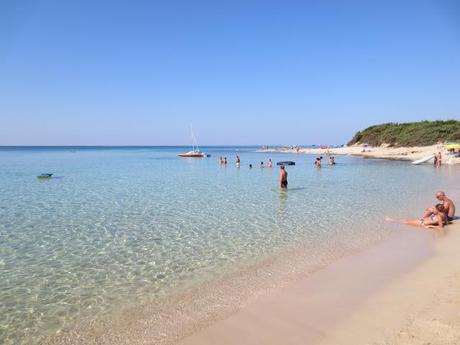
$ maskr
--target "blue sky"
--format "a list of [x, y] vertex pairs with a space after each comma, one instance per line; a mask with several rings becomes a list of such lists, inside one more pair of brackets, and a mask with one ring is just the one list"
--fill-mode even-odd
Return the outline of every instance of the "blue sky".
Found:
[[250, 1], [45, 1], [0, 0], [0, 145], [169, 145], [189, 143], [189, 123], [192, 122], [200, 144], [277, 144], [344, 143], [359, 129], [377, 123], [460, 118], [460, 3], [456, 1]]

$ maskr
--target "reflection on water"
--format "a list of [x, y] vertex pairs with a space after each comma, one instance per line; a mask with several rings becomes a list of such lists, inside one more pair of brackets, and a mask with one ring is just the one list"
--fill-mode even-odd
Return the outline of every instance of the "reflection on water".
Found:
[[[459, 173], [458, 166], [435, 170], [430, 166], [413, 167], [404, 162], [375, 161], [349, 157], [339, 157], [333, 169], [315, 169], [310, 156], [296, 155], [296, 166], [289, 166], [289, 186], [287, 190], [278, 189], [278, 169], [259, 168], [260, 160], [267, 161], [270, 155], [255, 153], [251, 149], [239, 148], [238, 153], [242, 161], [240, 170], [235, 167], [235, 149], [225, 148], [205, 149], [214, 156], [208, 159], [180, 159], [175, 156], [184, 149], [172, 148], [119, 148], [97, 149], [30, 149], [0, 150], [0, 344], [36, 344], [46, 336], [83, 319], [98, 318], [124, 306], [160, 298], [192, 285], [219, 277], [236, 266], [268, 257], [274, 253], [302, 243], [314, 261], [329, 260], [339, 253], [358, 249], [387, 236], [396, 228], [382, 221], [385, 213], [400, 218], [411, 218], [432, 202], [433, 190], [453, 187]], [[50, 171], [57, 177], [41, 182], [35, 177], [43, 171]], [[290, 155], [271, 154], [272, 161], [293, 159]], [[230, 163], [225, 167], [220, 166], [217, 158], [226, 155]]]

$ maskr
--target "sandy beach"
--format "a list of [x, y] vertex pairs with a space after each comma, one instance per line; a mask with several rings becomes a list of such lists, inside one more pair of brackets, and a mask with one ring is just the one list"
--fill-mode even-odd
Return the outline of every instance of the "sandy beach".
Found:
[[396, 344], [413, 345], [431, 344], [442, 345], [451, 345], [460, 343], [460, 251], [460, 222], [448, 227], [444, 234], [410, 229], [376, 247], [340, 260], [311, 276], [306, 277], [268, 297], [262, 298], [241, 309], [226, 319], [221, 320], [183, 340], [180, 345], [215, 344], [288, 344], [355, 345], [359, 344], [390, 345]]
[[[384, 159], [403, 160], [414, 161], [428, 156], [434, 153], [441, 151], [443, 155], [443, 160], [442, 164], [460, 164], [460, 157], [453, 157], [449, 161], [450, 157], [446, 156], [447, 153], [442, 146], [438, 145], [411, 147], [390, 147], [386, 146], [374, 147], [364, 147], [361, 145], [353, 145], [349, 146], [336, 148], [332, 148], [329, 150], [332, 155], [352, 155], [370, 158]], [[302, 148], [298, 150], [287, 148], [269, 148], [261, 151], [262, 152], [286, 152], [302, 154], [326, 155], [327, 150], [320, 148]]]

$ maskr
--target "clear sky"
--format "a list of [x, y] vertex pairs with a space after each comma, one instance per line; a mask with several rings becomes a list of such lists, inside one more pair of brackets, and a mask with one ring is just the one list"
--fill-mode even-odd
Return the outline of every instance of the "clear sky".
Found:
[[0, 145], [169, 145], [190, 143], [189, 125], [192, 121], [199, 144], [279, 144], [344, 143], [358, 130], [372, 124], [430, 119], [460, 119], [460, 1], [341, 1], [288, 1], [215, 0], [211, 1], [129, 1], [65, 0], [47, 1], [0, 0]]

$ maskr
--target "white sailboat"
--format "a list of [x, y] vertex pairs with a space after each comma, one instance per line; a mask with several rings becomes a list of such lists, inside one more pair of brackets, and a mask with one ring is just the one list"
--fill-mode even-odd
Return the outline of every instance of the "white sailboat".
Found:
[[200, 150], [195, 136], [193, 131], [192, 124], [190, 124], [191, 135], [192, 141], [192, 151], [185, 153], [178, 154], [179, 157], [190, 158], [203, 158], [208, 157], [211, 155], [201, 152]]

